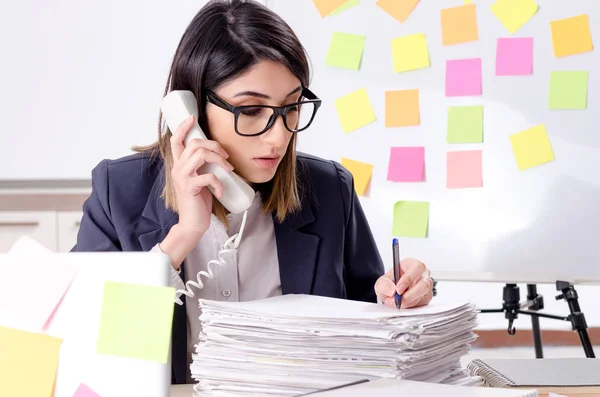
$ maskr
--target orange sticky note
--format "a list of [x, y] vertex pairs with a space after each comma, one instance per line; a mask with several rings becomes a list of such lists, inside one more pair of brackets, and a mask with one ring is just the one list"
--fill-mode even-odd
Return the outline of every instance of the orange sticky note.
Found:
[[578, 16], [550, 22], [554, 54], [557, 58], [591, 51], [593, 47], [588, 14]]
[[332, 13], [337, 9], [346, 3], [349, 0], [312, 0], [322, 18]]
[[448, 45], [476, 41], [478, 40], [478, 31], [476, 11], [476, 5], [474, 4], [465, 5], [456, 7], [448, 8], [441, 10], [442, 39], [443, 45]]
[[408, 90], [386, 91], [385, 96], [386, 107], [385, 124], [386, 127], [391, 127], [414, 126], [420, 125], [419, 89]]
[[386, 12], [401, 23], [405, 22], [408, 17], [412, 12], [417, 4], [418, 4], [419, 0], [378, 0], [376, 4]]
[[481, 187], [483, 186], [482, 177], [482, 150], [471, 150], [469, 151], [461, 151], [447, 152], [447, 188], [468, 188]]
[[348, 170], [353, 175], [355, 188], [357, 195], [363, 196], [371, 179], [373, 167], [373, 165], [358, 161], [346, 158], [342, 158], [341, 162], [342, 166]]
[[58, 366], [59, 357], [62, 340], [54, 337], [0, 326], [0, 396], [19, 396], [52, 397]]

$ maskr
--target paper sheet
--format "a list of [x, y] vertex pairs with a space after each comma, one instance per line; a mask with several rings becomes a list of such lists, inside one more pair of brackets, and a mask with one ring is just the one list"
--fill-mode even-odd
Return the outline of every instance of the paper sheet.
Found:
[[470, 151], [456, 151], [447, 153], [447, 188], [453, 189], [460, 188], [475, 188], [483, 186], [482, 167], [482, 150], [472, 150]]
[[398, 237], [410, 237], [425, 238], [428, 234], [429, 210], [429, 202], [409, 201], [399, 201], [394, 206], [394, 211], [392, 235]]
[[478, 96], [482, 94], [482, 79], [481, 58], [472, 58], [468, 59], [446, 60], [446, 96], [450, 97], [459, 96]]
[[[43, 259], [26, 255], [15, 255], [13, 266], [0, 267], [0, 311], [8, 314], [19, 324], [31, 330], [43, 330], [47, 325], [59, 303], [67, 291], [77, 273], [76, 270], [55, 258], [49, 257]], [[35, 277], [28, 277], [26, 284], [27, 293], [23, 293], [23, 283], [17, 281], [23, 278], [23, 271], [30, 275], [35, 275]]]
[[478, 29], [476, 9], [475, 3], [461, 6], [443, 9], [441, 11], [442, 41], [443, 45], [449, 45], [477, 41], [478, 39]]
[[313, 2], [322, 18], [332, 13], [345, 4], [349, 0], [313, 0]]
[[376, 121], [376, 117], [370, 102], [366, 89], [362, 88], [340, 98], [335, 101], [335, 106], [344, 132], [348, 133]]
[[363, 196], [371, 179], [373, 169], [373, 165], [358, 161], [346, 158], [342, 158], [341, 163], [346, 169], [352, 173], [354, 180], [355, 190], [359, 196]]
[[21, 396], [52, 397], [58, 366], [60, 347], [62, 343], [61, 339], [44, 335], [0, 326], [0, 396]]
[[537, 3], [533, 0], [498, 0], [489, 8], [511, 34], [513, 34], [518, 30], [526, 23], [537, 13], [538, 7]]
[[98, 394], [85, 384], [80, 384], [73, 397], [100, 397]]
[[550, 22], [552, 36], [553, 50], [555, 57], [563, 57], [591, 51], [593, 47], [592, 39], [590, 31], [589, 18], [587, 14], [577, 16]]
[[479, 106], [452, 106], [448, 108], [447, 127], [447, 143], [479, 143], [483, 142], [483, 106], [477, 105]]
[[419, 2], [419, 0], [378, 0], [376, 4], [387, 13], [399, 22], [404, 23], [413, 11], [416, 6]]
[[496, 61], [496, 76], [525, 75], [531, 75], [533, 72], [533, 47], [534, 41], [533, 37], [525, 37], [521, 38], [499, 38], [497, 42]]
[[569, 109], [574, 110], [587, 108], [588, 76], [588, 71], [551, 71], [550, 76], [550, 84], [548, 104], [548, 109]]
[[385, 91], [386, 112], [385, 123], [385, 127], [393, 127], [416, 126], [420, 125], [420, 114], [419, 93], [419, 89], [413, 89], [409, 90]]
[[520, 171], [525, 170], [554, 160], [554, 156], [549, 138], [546, 131], [544, 123], [531, 128], [517, 133], [510, 136], [510, 140], [517, 164]]
[[390, 150], [390, 158], [387, 179], [394, 182], [421, 182], [424, 178], [425, 147], [392, 147]]
[[360, 0], [347, 0], [347, 2], [336, 9], [330, 14], [330, 16], [337, 15], [351, 8], [355, 7], [359, 5]]
[[100, 326], [97, 344], [97, 354], [120, 356], [167, 363], [171, 336], [171, 327], [174, 308], [173, 304], [175, 291], [172, 287], [149, 286], [107, 281], [105, 284]]
[[334, 32], [331, 41], [326, 61], [326, 65], [333, 67], [355, 70], [359, 70], [363, 54], [365, 40], [365, 36], [341, 32]]
[[428, 67], [430, 66], [430, 60], [426, 38], [424, 34], [417, 33], [396, 38], [392, 40], [392, 51], [394, 72], [404, 72], [418, 69]]

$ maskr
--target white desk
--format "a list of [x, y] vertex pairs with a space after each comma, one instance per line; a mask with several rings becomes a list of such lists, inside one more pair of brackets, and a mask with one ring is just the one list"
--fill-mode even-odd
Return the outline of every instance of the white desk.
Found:
[[520, 283], [533, 284], [555, 284], [556, 281], [567, 281], [575, 285], [600, 285], [600, 279], [581, 279], [566, 277], [563, 275], [541, 274], [528, 274], [508, 273], [504, 274], [496, 272], [473, 272], [451, 271], [432, 271], [432, 277], [438, 281], [480, 282], [507, 283], [516, 284]]

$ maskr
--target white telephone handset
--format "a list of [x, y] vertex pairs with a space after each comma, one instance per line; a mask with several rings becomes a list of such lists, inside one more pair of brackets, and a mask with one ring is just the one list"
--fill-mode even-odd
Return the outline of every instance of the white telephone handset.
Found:
[[[229, 172], [217, 164], [211, 163], [205, 163], [199, 170], [199, 174], [212, 173], [224, 184], [224, 189], [222, 197], [218, 199], [221, 203], [229, 212], [237, 214], [246, 211], [251, 205], [254, 199], [255, 193], [253, 189], [238, 175], [233, 172]], [[163, 99], [161, 103], [161, 110], [164, 116], [170, 131], [174, 132], [182, 122], [186, 120], [192, 113], [195, 117], [196, 121], [186, 138], [184, 144], [187, 145], [191, 139], [207, 139], [197, 122], [198, 114], [197, 100], [191, 91], [183, 90], [175, 90], [167, 94]], [[209, 189], [214, 196], [214, 189], [210, 185]]]

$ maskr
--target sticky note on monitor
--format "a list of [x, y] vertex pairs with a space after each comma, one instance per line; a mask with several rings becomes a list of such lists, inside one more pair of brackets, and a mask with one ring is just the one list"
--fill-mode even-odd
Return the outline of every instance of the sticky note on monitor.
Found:
[[447, 125], [447, 143], [479, 143], [483, 142], [483, 106], [453, 106], [448, 108]]
[[100, 397], [100, 395], [98, 394], [88, 386], [84, 384], [80, 384], [75, 393], [72, 397]]
[[404, 90], [386, 91], [385, 94], [386, 109], [385, 126], [388, 127], [395, 127], [416, 126], [420, 125], [420, 116], [419, 93], [419, 89], [412, 89], [410, 90]]
[[493, 13], [500, 21], [510, 34], [514, 34], [518, 30], [526, 23], [537, 13], [538, 7], [537, 3], [533, 0], [497, 0], [490, 8]]
[[376, 4], [383, 10], [399, 22], [404, 23], [412, 12], [416, 6], [419, 2], [419, 0], [378, 0]]
[[169, 287], [149, 286], [107, 281], [104, 288], [100, 327], [97, 343], [97, 354], [103, 354], [166, 363], [168, 359], [174, 306], [174, 288]]
[[61, 343], [61, 339], [42, 334], [29, 332], [0, 326], [0, 396], [37, 396], [52, 397], [58, 366]]
[[331, 40], [326, 62], [327, 65], [333, 67], [354, 70], [359, 70], [363, 54], [365, 40], [365, 36], [341, 32], [334, 32]]
[[[10, 314], [19, 324], [27, 325], [28, 329], [42, 330], [46, 328], [63, 297], [66, 293], [76, 275], [76, 270], [56, 259], [49, 257], [42, 260], [41, 257], [23, 257], [15, 260], [14, 266], [0, 267], [0, 310]], [[27, 269], [28, 276], [27, 281], [27, 293], [23, 293], [23, 285], [15, 281], [23, 277], [23, 269]]]
[[354, 185], [357, 195], [362, 196], [364, 195], [367, 188], [372, 177], [373, 165], [366, 163], [346, 158], [342, 158], [341, 165], [349, 171], [353, 175], [354, 181]]
[[481, 58], [473, 58], [469, 59], [446, 60], [446, 79], [445, 86], [446, 96], [450, 97], [461, 96], [478, 96], [482, 94], [482, 67]]
[[376, 117], [370, 102], [366, 89], [362, 88], [340, 98], [335, 101], [335, 105], [338, 116], [342, 125], [343, 131], [347, 133], [355, 130], [376, 121]]
[[313, 3], [317, 9], [321, 17], [325, 17], [329, 15], [334, 12], [345, 4], [349, 0], [313, 0]]
[[500, 38], [497, 40], [496, 63], [496, 76], [502, 76], [532, 75], [533, 71], [533, 46], [534, 42], [533, 37], [520, 37], [518, 38]]
[[509, 136], [514, 155], [517, 163], [518, 169], [522, 171], [554, 160], [554, 156], [550, 141], [544, 125], [542, 124]]
[[338, 15], [347, 10], [357, 6], [360, 4], [360, 0], [347, 0], [347, 2], [339, 7], [328, 15], [333, 16]]
[[430, 63], [429, 52], [425, 35], [419, 33], [396, 38], [392, 40], [392, 51], [394, 72], [404, 72], [429, 67]]
[[441, 11], [442, 39], [443, 46], [476, 41], [478, 40], [478, 28], [476, 10], [476, 4], [469, 4], [461, 6], [443, 9]]
[[430, 206], [428, 202], [416, 201], [397, 201], [394, 206], [393, 222], [392, 235], [399, 237], [407, 237], [424, 238], [428, 236], [429, 210]]
[[387, 179], [394, 182], [420, 182], [424, 180], [424, 171], [425, 151], [424, 147], [392, 147], [390, 150], [390, 158]]
[[455, 151], [447, 153], [447, 188], [451, 189], [470, 188], [478, 188], [483, 186], [482, 167], [482, 150], [470, 150], [468, 151]]
[[548, 106], [549, 109], [581, 110], [587, 108], [588, 75], [588, 71], [552, 71], [550, 74], [550, 84]]
[[587, 14], [577, 16], [550, 22], [552, 36], [553, 50], [555, 57], [563, 57], [588, 52], [593, 49], [592, 37], [590, 31], [589, 18]]

